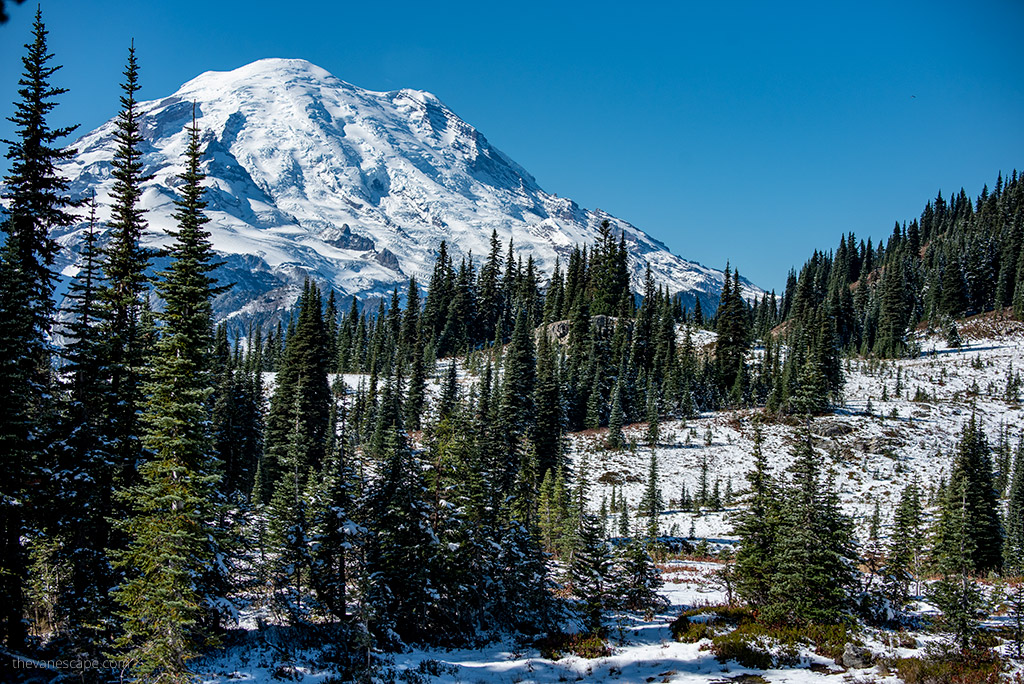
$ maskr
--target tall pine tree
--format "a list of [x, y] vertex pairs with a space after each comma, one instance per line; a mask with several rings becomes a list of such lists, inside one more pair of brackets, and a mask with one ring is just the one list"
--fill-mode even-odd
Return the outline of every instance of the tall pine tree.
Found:
[[7, 200], [7, 219], [2, 224], [4, 244], [0, 252], [0, 384], [5, 394], [5, 408], [0, 414], [0, 439], [6, 451], [3, 483], [0, 487], [0, 640], [15, 651], [23, 647], [26, 634], [22, 620], [24, 604], [25, 556], [21, 541], [24, 533], [28, 475], [32, 468], [42, 466], [35, 457], [45, 451], [54, 412], [50, 374], [49, 334], [54, 314], [53, 290], [57, 274], [53, 268], [59, 245], [48, 235], [52, 229], [72, 224], [67, 181], [58, 174], [57, 166], [75, 152], [55, 145], [75, 128], [51, 128], [47, 119], [64, 89], [50, 85], [50, 79], [60, 67], [52, 64], [41, 12], [37, 9], [31, 42], [27, 44], [14, 115], [9, 119], [15, 126], [16, 140], [7, 141], [10, 169], [3, 182], [3, 199]]

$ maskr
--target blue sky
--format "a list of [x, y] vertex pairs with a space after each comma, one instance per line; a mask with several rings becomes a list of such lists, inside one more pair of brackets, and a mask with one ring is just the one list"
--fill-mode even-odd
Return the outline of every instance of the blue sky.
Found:
[[[914, 218], [937, 190], [975, 194], [1001, 170], [1024, 169], [1024, 7], [1020, 0], [826, 3], [819, 2], [635, 3], [336, 2], [41, 0], [52, 50], [64, 67], [55, 82], [70, 89], [55, 114], [56, 123], [77, 122], [87, 131], [115, 114], [127, 46], [134, 37], [140, 63], [143, 100], [165, 95], [204, 70], [227, 70], [263, 57], [304, 57], [355, 85], [380, 91], [408, 87], [431, 91], [536, 177], [543, 188], [629, 220], [684, 256], [720, 268], [729, 260], [759, 286], [782, 288], [788, 268], [800, 265], [814, 248], [833, 249], [843, 231], [876, 238], [890, 234], [894, 221]], [[35, 2], [10, 7], [11, 21], [0, 28], [0, 102], [12, 102]], [[1, 123], [0, 138], [12, 135], [9, 123]]]

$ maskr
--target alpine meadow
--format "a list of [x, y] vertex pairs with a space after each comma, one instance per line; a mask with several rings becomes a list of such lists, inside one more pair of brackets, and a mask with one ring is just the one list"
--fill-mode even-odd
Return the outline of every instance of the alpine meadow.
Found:
[[[846, 196], [816, 221], [817, 248], [714, 268], [673, 253], [679, 243], [550, 191], [431, 92], [363, 89], [302, 58], [264, 58], [196, 76], [170, 94], [144, 100], [149, 52], [143, 40], [124, 39], [118, 93], [92, 131], [68, 123], [65, 102], [118, 70], [72, 83], [47, 23], [61, 9], [0, 2], [0, 35], [23, 44], [17, 72], [0, 194], [0, 679], [4, 682], [409, 682], [657, 682], [994, 684], [1024, 679], [1024, 176], [1013, 168], [991, 168], [976, 196], [961, 189], [902, 199], [920, 212], [851, 230], [842, 203], [872, 203]], [[726, 248], [769, 236], [757, 226], [715, 237]], [[729, 173], [731, 202], [743, 206], [753, 175]], [[716, 204], [681, 192], [669, 201], [684, 228], [691, 203]], [[639, 151], [622, 176], [647, 174]], [[755, 283], [768, 266], [781, 287]]]

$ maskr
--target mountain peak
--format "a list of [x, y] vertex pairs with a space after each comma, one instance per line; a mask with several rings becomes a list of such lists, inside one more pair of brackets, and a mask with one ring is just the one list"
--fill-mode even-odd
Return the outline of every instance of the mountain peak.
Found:
[[[630, 252], [629, 263], [638, 290], [648, 264], [657, 281], [690, 301], [700, 297], [707, 311], [717, 305], [722, 273], [679, 258], [631, 224], [603, 212], [585, 210], [572, 201], [544, 191], [529, 174], [430, 93], [409, 89], [377, 93], [351, 85], [304, 59], [261, 59], [231, 71], [202, 73], [168, 97], [139, 104], [146, 172], [152, 175], [143, 197], [150, 225], [144, 241], [154, 246], [167, 244], [166, 229], [172, 228], [173, 199], [194, 102], [203, 139], [211, 231], [215, 248], [226, 262], [221, 278], [237, 285], [216, 303], [219, 316], [270, 311], [290, 305], [306, 276], [321, 280], [344, 296], [381, 296], [413, 275], [426, 282], [437, 246], [446, 239], [456, 257], [472, 252], [479, 259], [487, 253], [492, 230], [505, 242], [513, 238], [520, 256], [532, 256], [538, 267], [550, 273], [557, 257], [566, 258], [574, 245], [593, 243], [601, 222], [608, 219], [615, 233], [624, 235]], [[110, 164], [115, 146], [113, 120], [78, 140], [78, 155], [64, 167], [75, 193], [86, 197], [95, 188], [100, 205], [108, 204], [112, 184]], [[81, 233], [79, 225], [60, 238], [73, 247]]]

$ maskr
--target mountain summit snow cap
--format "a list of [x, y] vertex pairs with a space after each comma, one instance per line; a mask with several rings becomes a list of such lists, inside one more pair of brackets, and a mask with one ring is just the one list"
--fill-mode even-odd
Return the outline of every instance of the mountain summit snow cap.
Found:
[[[342, 295], [381, 296], [415, 276], [425, 283], [440, 241], [446, 240], [455, 259], [470, 253], [478, 260], [487, 254], [493, 229], [505, 245], [512, 237], [518, 255], [532, 256], [539, 269], [550, 274], [558, 257], [564, 262], [575, 244], [593, 244], [603, 220], [626, 239], [634, 288], [639, 290], [648, 264], [656, 280], [691, 306], [698, 296], [707, 312], [714, 309], [721, 290], [723, 273], [671, 254], [664, 245], [627, 222], [599, 210], [589, 210], [540, 188], [535, 179], [431, 93], [407, 89], [379, 93], [354, 86], [303, 59], [262, 59], [231, 71], [202, 73], [168, 97], [139, 104], [146, 174], [151, 174], [142, 199], [150, 226], [144, 240], [150, 247], [170, 244], [165, 230], [173, 228], [173, 200], [186, 142], [185, 131], [195, 101], [202, 138], [210, 228], [215, 249], [224, 258], [223, 280], [236, 285], [216, 302], [217, 316], [271, 312], [292, 305], [307, 276], [336, 289]], [[113, 183], [110, 172], [115, 130], [112, 120], [75, 142], [79, 154], [64, 167], [77, 197], [88, 197], [95, 188], [103, 220]], [[84, 232], [80, 224], [57, 237], [75, 249]], [[76, 269], [69, 258], [61, 265], [68, 276]], [[748, 284], [747, 297], [761, 292]]]

